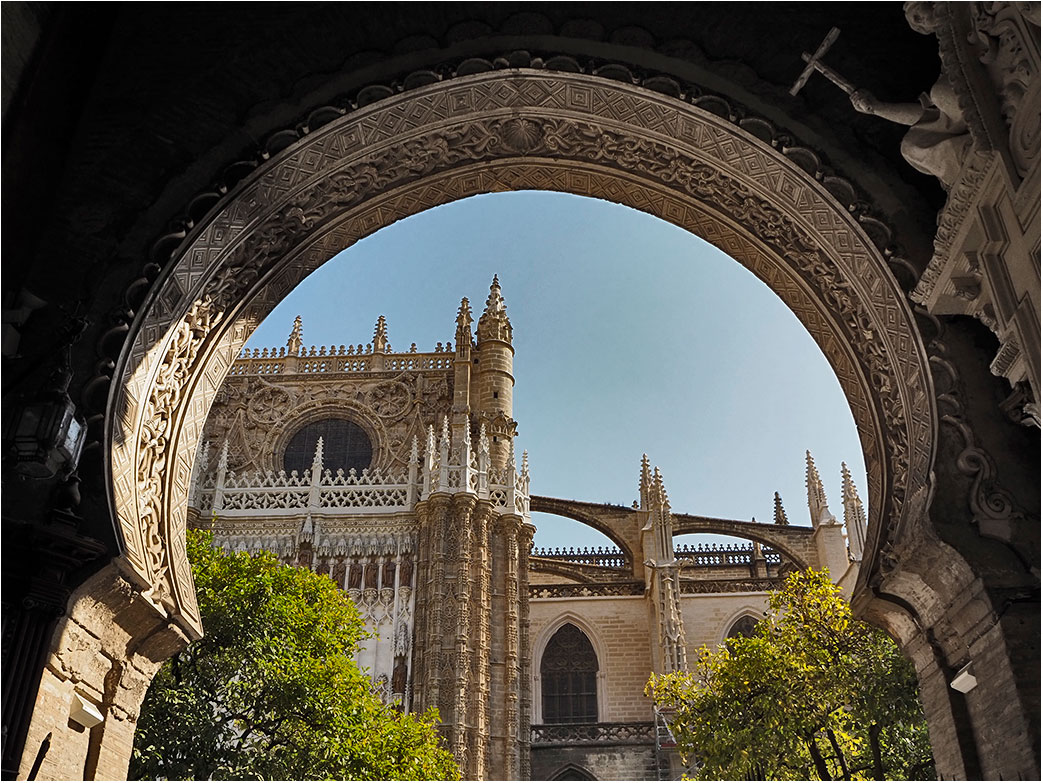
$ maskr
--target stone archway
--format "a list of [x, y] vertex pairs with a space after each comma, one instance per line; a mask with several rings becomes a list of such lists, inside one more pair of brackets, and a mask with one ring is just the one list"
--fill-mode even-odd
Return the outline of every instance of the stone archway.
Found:
[[142, 309], [119, 367], [109, 433], [112, 500], [125, 542], [124, 568], [190, 636], [200, 631], [183, 543], [187, 492], [198, 436], [212, 397], [250, 330], [303, 276], [358, 239], [401, 218], [457, 198], [509, 189], [557, 190], [616, 201], [670, 221], [717, 245], [764, 280], [800, 318], [830, 361], [850, 402], [866, 456], [871, 514], [868, 551], [874, 552], [907, 517], [906, 499], [926, 486], [932, 459], [933, 384], [911, 312], [881, 253], [852, 214], [794, 160], [722, 117], [675, 98], [602, 78], [521, 69], [456, 78], [381, 100], [326, 125], [280, 153], [240, 185], [194, 230]]
[[[303, 277], [356, 240], [410, 214], [469, 195], [515, 189], [555, 190], [611, 200], [665, 219], [715, 244], [756, 274], [785, 301], [820, 345], [844, 389], [861, 437], [868, 475], [870, 512], [867, 554], [875, 558], [897, 531], [916, 527], [924, 512], [936, 435], [935, 397], [926, 352], [901, 289], [862, 220], [813, 175], [806, 155], [774, 146], [764, 127], [744, 121], [744, 126], [684, 100], [605, 78], [524, 68], [451, 78], [384, 98], [334, 120], [275, 155], [224, 197], [189, 233], [139, 309], [116, 370], [105, 419], [111, 501], [124, 552], [94, 582], [112, 581], [112, 594], [139, 594], [146, 604], [129, 611], [97, 601], [107, 591], [96, 584], [54, 638], [58, 649], [81, 613], [105, 609], [124, 638], [135, 639], [134, 659], [101, 698], [125, 716], [91, 740], [93, 758], [129, 745], [144, 687], [165, 656], [202, 632], [184, 545], [187, 494], [198, 440], [212, 398], [250, 331]], [[914, 602], [898, 609], [914, 618], [939, 603], [927, 589], [923, 606]], [[894, 608], [866, 589], [883, 623]], [[33, 748], [47, 731], [42, 726], [29, 729]], [[880, 570], [867, 556], [865, 575]]]

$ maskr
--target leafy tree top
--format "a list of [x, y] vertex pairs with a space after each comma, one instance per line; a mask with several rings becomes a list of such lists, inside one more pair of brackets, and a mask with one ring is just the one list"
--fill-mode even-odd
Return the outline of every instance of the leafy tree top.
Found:
[[781, 589], [770, 594], [768, 611], [751, 638], [732, 638], [724, 648], [699, 650], [693, 671], [652, 677], [646, 690], [672, 716], [671, 725], [683, 754], [693, 762], [694, 773], [701, 779], [929, 779], [935, 776], [913, 669], [886, 634], [854, 618], [848, 604], [825, 570], [790, 573]]
[[436, 727], [438, 712], [404, 716], [394, 705], [385, 705], [373, 691], [369, 680], [353, 660], [366, 631], [354, 606], [327, 576], [280, 564], [273, 555], [226, 554], [213, 547], [210, 534], [190, 530], [187, 543], [206, 635], [166, 663], [156, 676], [142, 705], [130, 773], [137, 778], [239, 779], [456, 779], [460, 775], [450, 753], [441, 746]]

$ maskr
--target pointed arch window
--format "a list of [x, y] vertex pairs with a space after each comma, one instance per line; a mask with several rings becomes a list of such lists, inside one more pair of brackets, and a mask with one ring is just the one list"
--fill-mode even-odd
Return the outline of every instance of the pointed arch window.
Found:
[[733, 624], [727, 634], [727, 638], [751, 638], [754, 634], [758, 619], [750, 615], [744, 615]]
[[598, 719], [597, 698], [597, 682], [598, 662], [596, 653], [588, 637], [572, 623], [566, 623], [553, 635], [543, 654], [540, 667], [543, 721], [547, 724], [596, 723]]

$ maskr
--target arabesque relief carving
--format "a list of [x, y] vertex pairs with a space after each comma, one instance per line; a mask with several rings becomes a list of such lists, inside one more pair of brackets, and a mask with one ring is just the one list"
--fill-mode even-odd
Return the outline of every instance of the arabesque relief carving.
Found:
[[[120, 408], [126, 412], [111, 444], [114, 499], [127, 536], [152, 541], [154, 552], [147, 568], [128, 558], [140, 577], [158, 585], [168, 577], [192, 590], [187, 570], [162, 557], [180, 531], [166, 524], [186, 502], [188, 480], [165, 481], [166, 465], [190, 465], [208, 403], [249, 330], [296, 281], [355, 240], [409, 214], [455, 198], [500, 189], [545, 188], [605, 198], [639, 208], [697, 233], [732, 255], [779, 293], [819, 342], [848, 396], [863, 441], [870, 478], [871, 531], [899, 523], [906, 487], [925, 481], [931, 458], [930, 378], [908, 308], [882, 254], [867, 238], [856, 219], [824, 187], [777, 150], [719, 117], [675, 98], [589, 76], [524, 70], [463, 77], [387, 99], [316, 131], [271, 160], [229, 197], [224, 208], [191, 236], [155, 301], [172, 301], [163, 291], [180, 292], [177, 326], [169, 330], [170, 313], [156, 305], [146, 313], [122, 368]], [[399, 392], [389, 387], [385, 396], [370, 400], [375, 409], [394, 410]], [[193, 627], [193, 608], [179, 600], [176, 611]]]

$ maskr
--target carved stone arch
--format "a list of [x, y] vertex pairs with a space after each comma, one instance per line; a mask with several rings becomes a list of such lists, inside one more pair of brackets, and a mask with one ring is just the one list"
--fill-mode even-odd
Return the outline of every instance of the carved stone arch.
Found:
[[585, 768], [574, 763], [568, 763], [556, 770], [549, 778], [551, 780], [597, 780], [597, 777]]
[[531, 668], [532, 686], [533, 724], [542, 723], [542, 692], [540, 672], [540, 666], [548, 644], [555, 634], [563, 627], [570, 624], [574, 626], [584, 634], [593, 647], [599, 666], [597, 676], [597, 706], [599, 723], [603, 718], [607, 695], [607, 668], [605, 664], [608, 652], [601, 637], [592, 624], [580, 615], [570, 610], [565, 610], [546, 625], [537, 637], [532, 642], [532, 664]]
[[753, 607], [746, 606], [732, 613], [722, 626], [718, 634], [718, 644], [724, 644], [730, 636], [732, 630], [736, 624], [745, 618], [750, 618], [758, 622], [764, 619], [764, 612], [763, 608], [759, 611]]
[[108, 418], [112, 501], [124, 540], [123, 568], [151, 590], [152, 599], [192, 634], [200, 630], [183, 538], [188, 483], [199, 433], [213, 395], [252, 328], [305, 275], [356, 240], [412, 213], [470, 195], [506, 189], [547, 189], [605, 198], [656, 215], [707, 239], [753, 271], [788, 304], [819, 344], [848, 397], [862, 441], [868, 474], [870, 519], [867, 551], [872, 553], [904, 521], [907, 492], [926, 483], [933, 456], [934, 420], [932, 382], [910, 309], [884, 258], [852, 215], [813, 177], [779, 151], [721, 117], [679, 99], [631, 85], [584, 75], [514, 69], [452, 79], [378, 101], [332, 122], [272, 157], [196, 226], [136, 317], [132, 338], [121, 357]]

